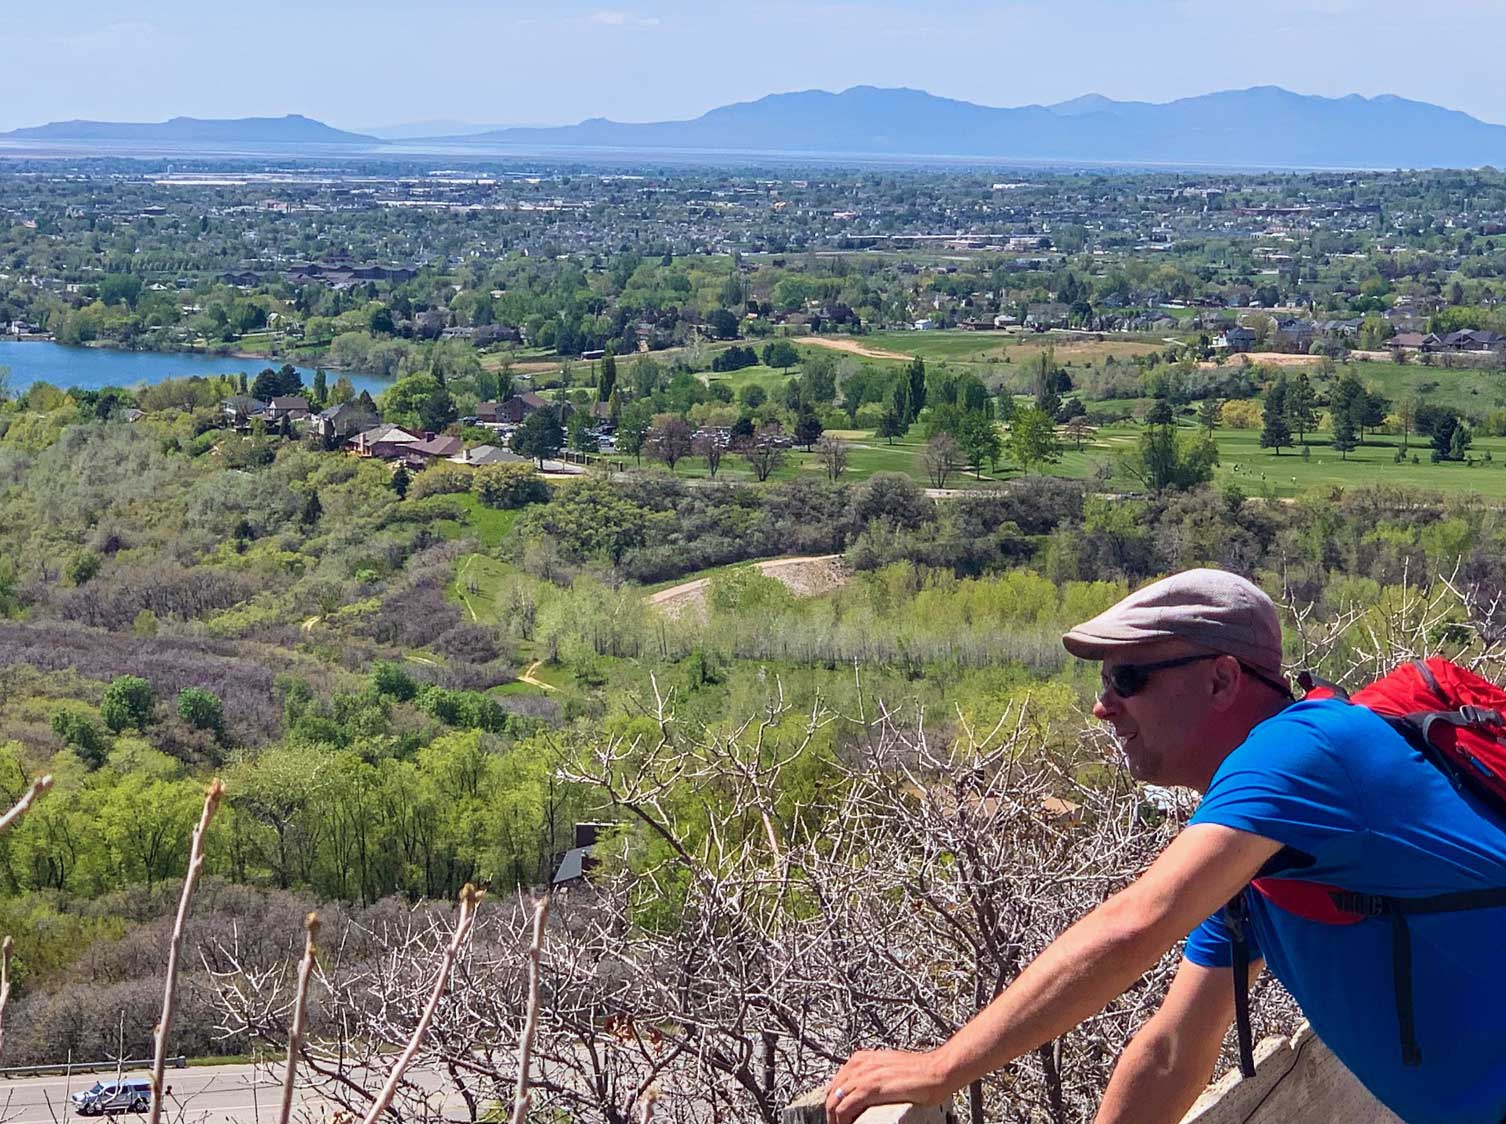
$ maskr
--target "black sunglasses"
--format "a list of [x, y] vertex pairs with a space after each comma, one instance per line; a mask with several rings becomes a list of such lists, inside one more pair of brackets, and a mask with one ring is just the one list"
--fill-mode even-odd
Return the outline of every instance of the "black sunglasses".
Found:
[[[1103, 676], [1105, 687], [1121, 699], [1132, 697], [1144, 689], [1154, 672], [1218, 658], [1224, 653], [1203, 653], [1179, 658], [1140, 664], [1119, 664]], [[1241, 668], [1248, 674], [1278, 693], [1290, 698], [1292, 693], [1287, 685], [1258, 672], [1240, 661]]]
[[1121, 698], [1129, 698], [1143, 690], [1154, 672], [1217, 658], [1221, 653], [1204, 653], [1189, 656], [1141, 664], [1119, 664], [1103, 676], [1105, 686]]

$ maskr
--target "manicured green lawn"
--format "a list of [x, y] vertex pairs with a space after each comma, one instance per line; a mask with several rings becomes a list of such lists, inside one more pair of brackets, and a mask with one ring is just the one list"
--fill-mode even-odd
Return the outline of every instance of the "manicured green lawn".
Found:
[[1403, 365], [1392, 362], [1356, 362], [1339, 370], [1351, 372], [1363, 383], [1391, 399], [1393, 404], [1404, 398], [1421, 395], [1428, 404], [1455, 408], [1466, 414], [1484, 414], [1495, 409], [1506, 408], [1506, 372], [1442, 368], [1413, 362]]

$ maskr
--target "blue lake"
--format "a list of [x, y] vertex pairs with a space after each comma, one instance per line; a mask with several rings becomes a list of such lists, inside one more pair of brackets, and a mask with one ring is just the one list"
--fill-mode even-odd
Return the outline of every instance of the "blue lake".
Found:
[[[36, 381], [46, 382], [62, 388], [98, 389], [108, 386], [127, 388], [174, 378], [198, 375], [246, 373], [250, 380], [268, 366], [281, 366], [275, 361], [192, 354], [119, 351], [102, 348], [70, 347], [48, 342], [22, 342], [0, 340], [0, 367], [8, 368], [11, 393], [20, 393]], [[341, 373], [348, 376], [358, 392], [365, 388], [375, 397], [390, 386], [392, 380], [347, 372], [326, 371], [331, 387]], [[314, 373], [312, 368], [299, 367], [306, 385], [311, 384]]]

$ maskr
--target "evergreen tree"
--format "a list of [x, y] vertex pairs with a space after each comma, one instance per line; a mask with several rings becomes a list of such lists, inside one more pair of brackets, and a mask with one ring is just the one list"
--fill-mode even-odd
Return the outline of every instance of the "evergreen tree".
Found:
[[1223, 403], [1221, 399], [1210, 397], [1202, 400], [1199, 407], [1197, 417], [1199, 426], [1211, 437], [1221, 421]]
[[324, 409], [328, 396], [327, 375], [323, 368], [316, 368], [312, 386], [312, 393], [313, 403], [317, 409]]
[[1263, 426], [1259, 441], [1260, 448], [1274, 448], [1279, 457], [1281, 448], [1291, 443], [1291, 436], [1286, 413], [1286, 406], [1288, 383], [1285, 375], [1280, 375], [1267, 390], [1263, 413]]
[[305, 528], [313, 527], [322, 516], [322, 506], [317, 491], [310, 491], [301, 513], [300, 522]]
[[405, 498], [411, 481], [411, 476], [406, 466], [399, 464], [391, 477], [390, 486], [400, 500]]
[[907, 416], [911, 421], [916, 420], [926, 404], [926, 374], [924, 360], [918, 356], [908, 365], [908, 405]]
[[1349, 397], [1341, 398], [1336, 396], [1331, 408], [1332, 447], [1341, 452], [1341, 459], [1347, 460], [1347, 453], [1357, 447], [1355, 420], [1354, 399]]
[[893, 445], [896, 437], [903, 436], [908, 430], [909, 426], [908, 422], [903, 421], [891, 405], [884, 412], [875, 431], [875, 435], [886, 439], [889, 445]]
[[601, 366], [598, 387], [598, 400], [604, 402], [610, 399], [615, 388], [617, 379], [617, 368], [614, 351], [610, 346], [605, 351]]
[[1306, 433], [1316, 428], [1317, 420], [1315, 407], [1316, 403], [1316, 394], [1307, 373], [1303, 372], [1289, 387], [1286, 402], [1286, 414], [1289, 428], [1297, 433], [1299, 442], [1305, 442]]
[[[909, 423], [914, 420], [913, 416], [910, 412], [909, 382], [903, 378], [896, 381], [892, 390], [889, 411], [894, 414], [898, 424], [908, 427]], [[905, 430], [899, 430], [900, 434]]]

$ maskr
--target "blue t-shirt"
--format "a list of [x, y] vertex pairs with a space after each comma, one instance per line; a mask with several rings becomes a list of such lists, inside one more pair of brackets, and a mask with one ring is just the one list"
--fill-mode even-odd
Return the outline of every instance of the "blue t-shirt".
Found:
[[[1451, 786], [1446, 777], [1382, 720], [1365, 708], [1331, 700], [1296, 703], [1260, 725], [1221, 763], [1191, 823], [1217, 824], [1268, 838], [1285, 846], [1263, 872], [1325, 883], [1353, 891], [1407, 897], [1506, 886], [1506, 823]], [[1251, 893], [1251, 946], [1302, 1007], [1314, 1030], [1375, 1096], [1406, 1121], [1432, 1124], [1499, 1124], [1506, 1114], [1506, 908], [1411, 916], [1416, 1027], [1422, 1065], [1403, 1066], [1393, 980], [1391, 922], [1380, 917], [1349, 925], [1329, 925], [1300, 918]], [[1186, 957], [1204, 967], [1227, 967], [1231, 961], [1230, 939], [1220, 913], [1194, 930], [1186, 944]]]

